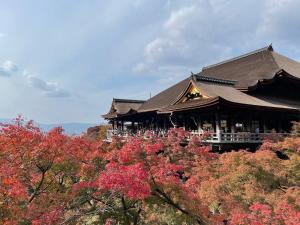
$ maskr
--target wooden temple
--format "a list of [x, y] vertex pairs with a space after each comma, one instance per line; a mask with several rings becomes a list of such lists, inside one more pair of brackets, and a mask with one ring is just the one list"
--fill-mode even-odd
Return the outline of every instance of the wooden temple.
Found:
[[299, 121], [300, 117], [300, 63], [277, 53], [273, 50], [272, 45], [238, 57], [205, 67], [199, 73], [194, 74], [145, 101], [122, 99], [113, 99], [110, 111], [103, 117], [111, 123], [113, 127], [111, 134], [120, 134], [133, 133], [149, 130], [162, 134], [172, 127], [182, 127], [197, 136], [208, 130], [212, 135], [208, 141], [215, 145], [260, 144], [264, 136], [273, 130], [278, 133], [285, 134], [289, 133], [292, 125], [291, 121]]

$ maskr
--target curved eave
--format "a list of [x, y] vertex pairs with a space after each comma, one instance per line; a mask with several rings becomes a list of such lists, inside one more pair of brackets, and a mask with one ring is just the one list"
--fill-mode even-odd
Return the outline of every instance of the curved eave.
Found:
[[113, 114], [103, 114], [105, 115], [101, 115], [101, 117], [107, 120], [109, 120], [117, 117], [117, 115]]
[[102, 115], [103, 118], [109, 120], [109, 119], [113, 119], [122, 117], [129, 116], [137, 114], [137, 111], [131, 109], [126, 113], [120, 114], [114, 113], [116, 114], [108, 114]]
[[137, 113], [142, 113], [155, 112], [159, 110], [159, 108], [154, 108], [150, 109], [142, 110], [137, 110]]
[[194, 102], [190, 102], [182, 103], [177, 105], [173, 105], [169, 107], [167, 107], [157, 112], [159, 114], [166, 114], [174, 112], [191, 110], [196, 109], [198, 109], [213, 106], [219, 103], [219, 97], [215, 97], [215, 98], [208, 99], [204, 101], [199, 101], [195, 100]]
[[263, 79], [257, 80], [255, 84], [251, 86], [247, 87], [237, 87], [236, 89], [244, 92], [248, 91], [252, 91], [256, 90], [259, 86], [263, 85], [267, 85], [274, 82], [278, 77], [286, 77], [292, 79], [294, 79], [300, 81], [300, 78], [294, 75], [290, 74], [284, 70], [282, 69], [279, 70], [279, 71], [274, 74], [270, 78], [266, 79]]
[[231, 106], [242, 108], [248, 108], [264, 110], [279, 111], [298, 113], [300, 112], [300, 110], [296, 108], [289, 107], [271, 106], [263, 105], [247, 104], [230, 101], [221, 97], [216, 97], [214, 98], [208, 100], [210, 101], [198, 101], [193, 104], [186, 105], [184, 104], [179, 104], [176, 108], [176, 105], [170, 106], [172, 107], [165, 108], [157, 112], [159, 114], [169, 114], [174, 112], [191, 110], [204, 108], [214, 106], [218, 104], [226, 105]]
[[230, 101], [226, 99], [222, 98], [220, 98], [219, 101], [221, 104], [226, 105], [233, 106], [241, 108], [251, 108], [264, 110], [267, 109], [273, 111], [283, 111], [287, 112], [287, 111], [295, 113], [299, 113], [300, 111], [300, 109], [289, 107], [281, 107], [260, 105], [248, 104], [239, 103]]

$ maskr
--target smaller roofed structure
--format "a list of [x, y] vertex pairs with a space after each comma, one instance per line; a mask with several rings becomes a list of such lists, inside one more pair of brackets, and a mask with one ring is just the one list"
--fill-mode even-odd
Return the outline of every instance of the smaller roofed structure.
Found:
[[112, 102], [111, 107], [108, 113], [104, 115], [101, 116], [106, 119], [111, 119], [116, 118], [120, 116], [131, 114], [136, 112], [145, 101], [143, 100], [124, 99], [120, 99], [114, 98]]

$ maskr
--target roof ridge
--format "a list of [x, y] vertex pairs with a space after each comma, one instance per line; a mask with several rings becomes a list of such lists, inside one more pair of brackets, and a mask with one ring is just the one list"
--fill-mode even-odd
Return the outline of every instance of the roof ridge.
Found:
[[133, 102], [140, 103], [145, 102], [145, 100], [141, 100], [129, 99], [125, 99], [113, 98], [113, 101], [116, 102]]
[[208, 76], [201, 75], [201, 73], [197, 73], [199, 74], [193, 75], [195, 79], [195, 81], [203, 81], [215, 83], [222, 84], [230, 85], [234, 85], [237, 81], [233, 80], [225, 79], [216, 78]]
[[226, 63], [227, 63], [240, 59], [244, 58], [248, 56], [252, 55], [265, 51], [273, 51], [272, 42], [271, 44], [265, 47], [249, 52], [245, 54], [225, 60], [218, 63], [212, 64], [208, 66], [203, 67], [202, 70], [202, 71], [216, 66], [222, 65]]

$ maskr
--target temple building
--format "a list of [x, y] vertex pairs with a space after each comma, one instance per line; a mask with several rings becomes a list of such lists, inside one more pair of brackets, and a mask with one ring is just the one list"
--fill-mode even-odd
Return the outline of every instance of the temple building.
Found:
[[270, 46], [203, 68], [199, 73], [194, 74], [145, 101], [122, 99], [113, 99], [110, 111], [102, 116], [113, 125], [113, 134], [129, 132], [134, 133], [145, 130], [164, 133], [171, 127], [182, 127], [196, 135], [200, 135], [207, 130], [213, 135], [208, 141], [214, 144], [257, 144], [261, 143], [263, 136], [273, 130], [280, 134], [288, 133], [292, 125], [291, 121], [300, 121], [300, 63], [275, 52], [270, 44]]

